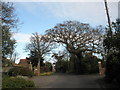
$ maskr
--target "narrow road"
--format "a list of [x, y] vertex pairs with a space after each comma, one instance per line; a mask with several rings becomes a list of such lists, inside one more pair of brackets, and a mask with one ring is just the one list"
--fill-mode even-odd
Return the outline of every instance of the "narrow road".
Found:
[[33, 77], [32, 79], [35, 83], [37, 88], [103, 88], [105, 87], [101, 84], [100, 79], [103, 78], [103, 77], [97, 74], [95, 75], [76, 75], [60, 74], [54, 74], [56, 75], [47, 76], [43, 76]]

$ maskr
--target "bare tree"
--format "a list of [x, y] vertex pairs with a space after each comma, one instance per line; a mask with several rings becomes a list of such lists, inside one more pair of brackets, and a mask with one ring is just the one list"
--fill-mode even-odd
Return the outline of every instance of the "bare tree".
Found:
[[76, 58], [75, 62], [79, 64], [80, 65], [74, 65], [76, 66], [80, 66], [82, 55], [82, 53], [86, 52], [99, 53], [101, 52], [100, 47], [101, 42], [102, 44], [101, 32], [103, 28], [100, 26], [94, 29], [95, 28], [93, 28], [88, 24], [81, 23], [77, 21], [67, 21], [62, 24], [58, 24], [53, 28], [46, 31], [46, 33], [53, 42], [55, 42], [63, 44], [63, 46], [65, 46], [69, 53]]
[[43, 58], [45, 54], [51, 50], [50, 45], [51, 45], [51, 41], [48, 40], [47, 36], [43, 35], [39, 35], [38, 33], [33, 33], [33, 34], [30, 39], [30, 42], [27, 46], [26, 44], [26, 49], [27, 51], [32, 52], [32, 51], [36, 53], [37, 55], [36, 56], [38, 59], [38, 76], [40, 73], [40, 62]]
[[19, 59], [19, 53], [18, 52], [14, 52], [11, 57], [11, 60], [15, 63], [16, 60]]

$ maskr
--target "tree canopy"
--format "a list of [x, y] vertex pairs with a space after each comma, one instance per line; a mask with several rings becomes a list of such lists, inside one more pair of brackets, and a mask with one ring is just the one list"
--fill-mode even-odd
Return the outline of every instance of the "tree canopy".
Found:
[[18, 20], [14, 12], [16, 12], [13, 10], [15, 10], [12, 3], [9, 3], [1, 2], [1, 6], [2, 8], [1, 13], [2, 13], [1, 17], [2, 23], [0, 26], [2, 29], [2, 54], [4, 58], [10, 57], [8, 58], [10, 58], [13, 52], [14, 52], [16, 40], [12, 38], [12, 33], [13, 35], [12, 30], [12, 29], [17, 27], [17, 24]]
[[[103, 37], [102, 39], [102, 33], [103, 27], [101, 26], [96, 27], [98, 28], [92, 28], [89, 24], [81, 23], [77, 21], [67, 21], [62, 24], [57, 24], [54, 28], [47, 30], [46, 29], [46, 34], [51, 41], [54, 42], [61, 43], [64, 47], [65, 45], [65, 47], [70, 54], [71, 56], [74, 60], [73, 61], [75, 65], [76, 63], [75, 67], [77, 68], [76, 70], [79, 70], [77, 69], [81, 67], [79, 67], [81, 63], [82, 55], [83, 53], [87, 52], [96, 53], [100, 53], [102, 52], [101, 47]], [[76, 71], [78, 72], [80, 71]]]
[[43, 63], [44, 57], [45, 54], [51, 50], [50, 45], [51, 45], [51, 41], [50, 41], [45, 37], [47, 36], [42, 35], [37, 34], [39, 33], [33, 33], [33, 34], [30, 39], [30, 44], [29, 42], [26, 46], [26, 51], [30, 52], [30, 59], [35, 67], [36, 66], [37, 66], [39, 59], [42, 66]]

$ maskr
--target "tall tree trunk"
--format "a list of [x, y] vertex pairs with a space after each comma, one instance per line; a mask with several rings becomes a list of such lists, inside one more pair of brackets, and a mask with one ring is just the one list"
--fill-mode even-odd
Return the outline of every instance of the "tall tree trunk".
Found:
[[74, 73], [76, 73], [80, 74], [82, 69], [81, 70], [81, 65], [82, 59], [81, 61], [82, 57], [82, 53], [81, 52], [77, 54], [72, 54], [71, 52], [71, 59], [72, 65], [71, 63], [71, 68]]
[[81, 65], [82, 61], [82, 52], [80, 52], [76, 54], [76, 73], [80, 74], [82, 69]]
[[38, 60], [38, 66], [37, 64], [38, 72], [38, 77], [40, 74], [40, 59], [41, 61], [40, 57]]

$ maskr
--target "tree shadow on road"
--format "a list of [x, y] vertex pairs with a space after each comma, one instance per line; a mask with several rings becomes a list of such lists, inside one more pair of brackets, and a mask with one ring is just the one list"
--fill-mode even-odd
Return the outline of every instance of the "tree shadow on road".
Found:
[[96, 81], [100, 86], [102, 88], [120, 88], [120, 86], [114, 81], [111, 83], [106, 83], [105, 81], [105, 77], [101, 77], [96, 80]]

